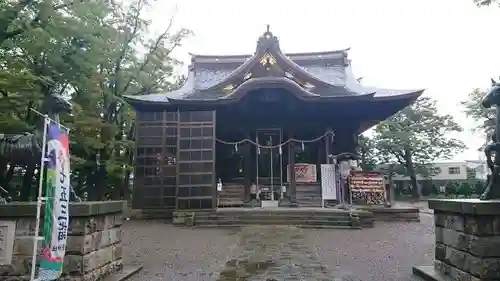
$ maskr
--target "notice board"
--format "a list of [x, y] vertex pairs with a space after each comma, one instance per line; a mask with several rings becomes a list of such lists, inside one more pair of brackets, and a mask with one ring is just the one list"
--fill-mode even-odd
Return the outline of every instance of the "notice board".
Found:
[[386, 202], [385, 185], [385, 180], [383, 174], [374, 172], [352, 171], [348, 181], [350, 193], [351, 200], [351, 204], [366, 205], [382, 205]]

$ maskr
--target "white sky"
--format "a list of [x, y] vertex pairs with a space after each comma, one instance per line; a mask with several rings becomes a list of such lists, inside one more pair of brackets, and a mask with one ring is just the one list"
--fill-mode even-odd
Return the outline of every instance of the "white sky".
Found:
[[365, 85], [392, 88], [426, 88], [425, 94], [438, 100], [441, 111], [454, 115], [467, 131], [458, 136], [471, 148], [452, 159], [456, 160], [476, 159], [480, 156], [476, 149], [484, 142], [484, 136], [473, 136], [468, 130], [473, 125], [462, 113], [459, 104], [474, 87], [487, 88], [491, 77], [498, 77], [500, 73], [500, 52], [498, 48], [498, 21], [500, 9], [496, 7], [478, 8], [469, 0], [313, 0], [303, 1], [265, 0], [240, 1], [230, 0], [179, 0], [173, 1], [159, 0], [150, 13], [153, 24], [153, 31], [163, 29], [176, 8], [176, 26], [189, 28], [195, 33], [177, 53], [177, 57], [189, 63], [189, 52], [199, 54], [250, 54], [254, 52], [257, 39], [265, 30], [267, 24], [271, 24], [271, 31], [279, 37], [282, 49], [286, 52], [304, 52], [333, 50], [351, 47], [350, 56], [355, 74], [362, 78]]

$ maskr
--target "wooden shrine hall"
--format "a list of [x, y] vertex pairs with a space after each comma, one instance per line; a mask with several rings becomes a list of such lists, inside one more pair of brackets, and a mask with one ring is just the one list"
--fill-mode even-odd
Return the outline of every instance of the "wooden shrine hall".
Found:
[[125, 96], [126, 101], [136, 110], [136, 144], [133, 207], [139, 209], [210, 210], [225, 206], [245, 206], [252, 202], [265, 206], [321, 206], [321, 164], [332, 163], [334, 156], [346, 152], [355, 153], [358, 135], [408, 105], [421, 95], [424, 90], [396, 90], [371, 88], [361, 85], [353, 74], [347, 50], [310, 53], [282, 53], [277, 37], [267, 30], [258, 40], [254, 55], [213, 56], [192, 54], [187, 80], [181, 88], [172, 92], [133, 96]]

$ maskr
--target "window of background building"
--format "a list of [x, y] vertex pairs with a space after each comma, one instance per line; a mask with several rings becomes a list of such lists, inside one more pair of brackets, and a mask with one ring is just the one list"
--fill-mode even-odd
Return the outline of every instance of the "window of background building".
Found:
[[448, 170], [450, 175], [453, 175], [460, 174], [460, 167], [449, 167]]

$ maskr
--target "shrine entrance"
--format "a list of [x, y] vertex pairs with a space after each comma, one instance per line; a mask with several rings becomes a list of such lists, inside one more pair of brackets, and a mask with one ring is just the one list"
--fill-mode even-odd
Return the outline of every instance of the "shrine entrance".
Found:
[[256, 165], [257, 163], [256, 183], [260, 190], [260, 198], [262, 201], [263, 207], [267, 206], [276, 205], [281, 196], [281, 188], [283, 184], [283, 176], [282, 172], [283, 162], [283, 154], [280, 145], [283, 141], [283, 134], [281, 129], [257, 129], [256, 136], [256, 143], [260, 145], [256, 147]]

